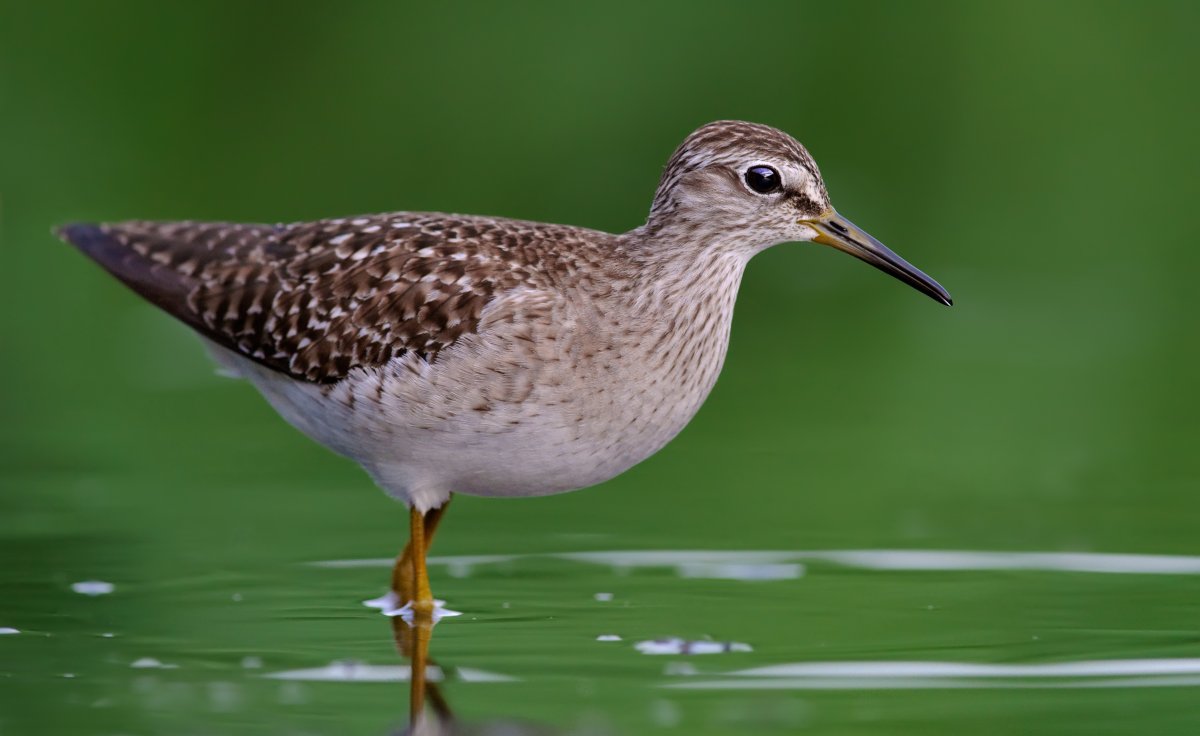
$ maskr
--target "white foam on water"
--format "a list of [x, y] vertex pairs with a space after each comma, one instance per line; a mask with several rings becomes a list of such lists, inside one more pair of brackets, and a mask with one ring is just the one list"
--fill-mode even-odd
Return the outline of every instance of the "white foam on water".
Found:
[[920, 661], [813, 662], [776, 665], [729, 672], [720, 679], [666, 684], [668, 688], [715, 690], [899, 690], [922, 689], [1059, 689], [1157, 687], [1200, 687], [1200, 659], [1131, 659], [1127, 660], [1099, 660], [1026, 664], [998, 664]]
[[[427, 564], [446, 567], [457, 576], [467, 576], [475, 566], [542, 557], [609, 566], [620, 573], [639, 568], [669, 567], [682, 577], [771, 581], [798, 578], [804, 574], [803, 562], [819, 562], [858, 569], [904, 571], [984, 571], [1007, 570], [1118, 574], [1200, 575], [1200, 556], [1066, 552], [1009, 552], [954, 550], [806, 550], [793, 551], [701, 550], [624, 550], [569, 553], [456, 556], [430, 558]], [[308, 564], [328, 568], [389, 567], [395, 563], [391, 558], [316, 561]]]
[[324, 560], [312, 561], [304, 564], [315, 567], [328, 568], [359, 568], [392, 567], [395, 563], [395, 558], [363, 558], [359, 559]]
[[[404, 665], [374, 665], [351, 660], [338, 660], [322, 667], [288, 670], [263, 674], [263, 678], [293, 681], [348, 682], [390, 682], [409, 681], [411, 674], [411, 667]], [[457, 681], [479, 683], [500, 682], [513, 682], [518, 680], [508, 675], [478, 669], [462, 667], [454, 669]], [[445, 677], [440, 667], [431, 665], [426, 668], [426, 678], [430, 681], [439, 682]]]
[[362, 605], [368, 607], [377, 609], [385, 613], [398, 609], [400, 606], [399, 596], [393, 591], [389, 590], [383, 595], [377, 598], [362, 601]]
[[[446, 608], [444, 600], [434, 599], [434, 608], [431, 614], [431, 620], [434, 625], [440, 622], [443, 618], [461, 616], [462, 612], [453, 610]], [[398, 617], [407, 623], [411, 625], [415, 618], [412, 607], [412, 603], [408, 602], [398, 609], [387, 611], [383, 611], [384, 615], [392, 617]]]
[[794, 561], [800, 553], [788, 551], [684, 550], [627, 550], [623, 551], [606, 551], [559, 553], [547, 556], [562, 559], [627, 568], [648, 567], [669, 567], [691, 564], [734, 564], [751, 565], [776, 564]]
[[[411, 603], [407, 602], [399, 606], [399, 596], [393, 591], [388, 590], [384, 595], [374, 599], [365, 600], [361, 603], [367, 607], [379, 609], [384, 616], [398, 617], [411, 624], [413, 620]], [[459, 616], [463, 613], [449, 609], [445, 607], [445, 601], [435, 599], [431, 618], [435, 624], [444, 618]]]
[[905, 550], [845, 550], [808, 553], [812, 558], [846, 566], [866, 569], [919, 571], [948, 570], [982, 571], [987, 570], [1016, 570], [1126, 574], [1171, 574], [1194, 575], [1200, 574], [1200, 557], [1191, 556], [1095, 553], [936, 551]]
[[76, 582], [71, 585], [72, 590], [77, 593], [90, 596], [97, 596], [111, 594], [115, 588], [114, 584], [110, 582], [93, 580]]
[[693, 681], [671, 683], [661, 686], [670, 689], [705, 690], [833, 690], [861, 691], [874, 690], [961, 690], [1002, 689], [1006, 690], [1053, 689], [1109, 689], [1200, 686], [1200, 676], [1159, 676], [1128, 678], [1099, 678], [1086, 680], [1054, 681], [961, 680], [945, 678], [911, 678], [907, 679], [889, 678], [874, 679], [826, 678], [786, 678], [757, 681], [741, 679]]
[[498, 673], [472, 668], [459, 667], [454, 671], [457, 673], [458, 679], [464, 682], [478, 683], [505, 682], [518, 682], [518, 678]]
[[660, 639], [644, 641], [635, 643], [635, 649], [641, 653], [649, 655], [697, 655], [716, 654], [734, 652], [752, 652], [750, 645], [739, 642], [725, 642], [705, 640], [687, 640], [676, 637]]
[[732, 676], [763, 677], [968, 677], [976, 678], [1003, 677], [1015, 678], [1200, 674], [1200, 659], [1128, 659], [1124, 660], [1101, 660], [1023, 664], [1005, 664], [915, 661], [813, 662], [775, 665], [741, 670], [727, 673]]
[[174, 664], [164, 663], [157, 659], [152, 657], [142, 657], [130, 663], [130, 668], [145, 669], [177, 669], [178, 665]]
[[778, 563], [758, 564], [736, 563], [706, 563], [686, 563], [675, 566], [677, 573], [681, 578], [698, 579], [713, 579], [753, 581], [790, 580], [800, 578], [804, 572], [804, 566], [798, 563]]
[[[374, 665], [353, 661], [334, 661], [322, 667], [287, 670], [262, 674], [264, 678], [280, 680], [326, 682], [338, 681], [345, 682], [389, 682], [406, 681], [410, 678], [411, 668], [403, 665]], [[428, 666], [425, 674], [429, 681], [440, 681], [444, 675], [437, 666]]]
[[[750, 571], [776, 568], [781, 565], [815, 561], [861, 569], [911, 571], [964, 571], [1017, 570], [1130, 574], [1200, 574], [1200, 556], [1057, 552], [1008, 552], [945, 550], [825, 550], [793, 551], [744, 551], [666, 550], [569, 553], [554, 555], [559, 558], [606, 565], [619, 569], [643, 567], [675, 567], [683, 576], [692, 571], [714, 568], [718, 570], [741, 566]], [[755, 579], [751, 575], [741, 579]]]

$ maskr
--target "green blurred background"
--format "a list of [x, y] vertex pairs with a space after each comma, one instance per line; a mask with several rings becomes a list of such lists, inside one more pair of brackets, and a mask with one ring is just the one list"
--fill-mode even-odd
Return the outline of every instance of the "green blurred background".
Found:
[[[274, 222], [403, 209], [491, 214], [624, 231], [642, 222], [663, 163], [686, 133], [711, 119], [736, 118], [772, 124], [797, 136], [817, 158], [838, 209], [945, 285], [957, 301], [949, 310], [832, 250], [785, 244], [756, 258], [742, 287], [729, 358], [717, 389], [690, 428], [657, 456], [596, 490], [524, 501], [458, 500], [437, 543], [439, 555], [625, 550], [939, 549], [1200, 554], [1197, 226], [1200, 172], [1200, 4], [1180, 2], [478, 3], [5, 3], [0, 4], [0, 274], [0, 487], [0, 623], [24, 633], [0, 639], [0, 733], [384, 733], [404, 718], [398, 686], [333, 683], [290, 693], [242, 671], [243, 656], [263, 657], [268, 667], [313, 667], [341, 657], [393, 662], [386, 624], [356, 604], [386, 583], [383, 568], [330, 573], [300, 562], [393, 555], [404, 539], [405, 515], [354, 466], [314, 446], [276, 417], [248, 386], [217, 377], [195, 338], [50, 236], [51, 226], [73, 220], [214, 219]], [[1199, 578], [1081, 575], [1030, 572], [886, 574], [818, 569], [797, 580], [758, 583], [681, 579], [663, 568], [627, 575], [542, 560], [451, 578], [435, 567], [434, 589], [470, 615], [438, 628], [435, 655], [521, 678], [520, 684], [458, 684], [452, 700], [469, 721], [509, 716], [589, 732], [784, 733], [1197, 733], [1195, 689], [707, 693], [663, 695], [663, 661], [593, 639], [614, 630], [629, 639], [676, 635], [751, 642], [756, 651], [695, 665], [709, 671], [804, 660], [918, 659], [997, 662], [1200, 656]], [[71, 581], [113, 580], [118, 592], [94, 601], [70, 592]], [[127, 663], [147, 655], [181, 666], [145, 675]], [[591, 596], [615, 590], [607, 609]]]

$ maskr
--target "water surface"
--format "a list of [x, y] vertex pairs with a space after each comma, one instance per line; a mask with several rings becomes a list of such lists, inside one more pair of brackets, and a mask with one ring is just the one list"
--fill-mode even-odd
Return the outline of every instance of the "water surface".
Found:
[[622, 231], [640, 225], [669, 152], [695, 126], [722, 117], [764, 121], [796, 134], [819, 162], [837, 209], [948, 287], [957, 304], [947, 310], [847, 256], [814, 246], [782, 245], [753, 260], [740, 293], [729, 357], [715, 392], [682, 436], [649, 461], [597, 489], [537, 500], [456, 499], [434, 546], [433, 591], [462, 615], [437, 624], [430, 646], [445, 703], [468, 728], [571, 734], [1200, 734], [1200, 536], [1200, 342], [1196, 203], [1200, 198], [1200, 53], [1197, 3], [1013, 2], [508, 4], [360, 2], [320, 10], [263, 3], [8, 3], [0, 31], [0, 735], [392, 734], [406, 727], [409, 694], [390, 619], [361, 603], [381, 593], [408, 519], [356, 469], [293, 432], [246, 385], [217, 377], [194, 338], [49, 235], [62, 222], [138, 218], [282, 222], [407, 209], [492, 214]]

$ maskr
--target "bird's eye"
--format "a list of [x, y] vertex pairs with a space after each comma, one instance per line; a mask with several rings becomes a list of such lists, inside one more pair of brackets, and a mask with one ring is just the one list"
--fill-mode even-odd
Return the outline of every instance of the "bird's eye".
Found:
[[747, 184], [753, 191], [762, 194], [768, 194], [777, 191], [781, 188], [781, 177], [776, 170], [768, 166], [753, 166], [745, 172], [744, 177]]

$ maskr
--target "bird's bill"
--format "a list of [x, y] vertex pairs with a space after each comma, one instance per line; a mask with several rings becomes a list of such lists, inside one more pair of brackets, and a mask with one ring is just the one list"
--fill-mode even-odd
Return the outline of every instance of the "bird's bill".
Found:
[[948, 292], [935, 281], [848, 220], [832, 211], [828, 214], [816, 219], [801, 221], [819, 233], [812, 241], [831, 246], [849, 254], [902, 281], [943, 304], [949, 306], [953, 303]]

